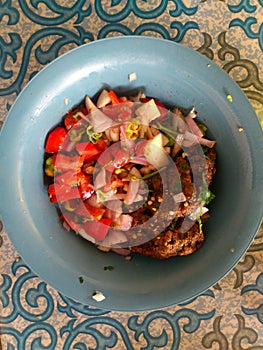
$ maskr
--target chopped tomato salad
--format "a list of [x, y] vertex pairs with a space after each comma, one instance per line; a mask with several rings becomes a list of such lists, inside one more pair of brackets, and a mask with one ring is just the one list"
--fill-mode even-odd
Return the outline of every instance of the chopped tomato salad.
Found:
[[[79, 106], [71, 110], [63, 117], [61, 122], [48, 133], [45, 144], [45, 161], [44, 168], [48, 181], [47, 191], [51, 202], [56, 204], [61, 212], [61, 218], [66, 228], [73, 231], [94, 243], [103, 250], [114, 250], [126, 256], [135, 234], [131, 230], [156, 212], [164, 200], [162, 191], [164, 187], [159, 184], [160, 177], [165, 174], [168, 183], [167, 191], [172, 200], [171, 221], [167, 224], [169, 229], [175, 228], [177, 222], [186, 217], [194, 222], [198, 222], [202, 233], [202, 215], [208, 211], [207, 204], [214, 196], [208, 188], [210, 182], [209, 173], [199, 184], [199, 196], [195, 195], [196, 201], [192, 206], [191, 197], [188, 193], [192, 183], [193, 174], [187, 170], [188, 165], [187, 160], [188, 152], [198, 146], [205, 150], [214, 148], [215, 142], [205, 138], [206, 127], [195, 120], [197, 113], [193, 107], [185, 116], [177, 107], [169, 108], [157, 99], [146, 96], [140, 92], [135, 96], [122, 96], [113, 90], [103, 90], [96, 101], [87, 96]], [[178, 179], [169, 169], [169, 163], [175, 165], [180, 162]], [[138, 236], [143, 236], [143, 231], [139, 230]], [[209, 172], [209, 163], [205, 168]], [[178, 161], [183, 157], [183, 161]]]

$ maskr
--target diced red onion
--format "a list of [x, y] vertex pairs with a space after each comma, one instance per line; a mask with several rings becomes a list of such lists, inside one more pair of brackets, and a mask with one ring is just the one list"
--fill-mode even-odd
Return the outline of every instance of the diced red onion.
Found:
[[192, 147], [194, 145], [199, 143], [197, 136], [192, 133], [188, 131], [186, 131], [184, 135], [183, 146], [188, 147]]
[[119, 123], [114, 122], [112, 119], [107, 116], [100, 110], [96, 107], [96, 106], [88, 96], [86, 96], [85, 101], [86, 107], [89, 113], [87, 117], [86, 118], [93, 127], [95, 132], [98, 133], [103, 132], [107, 129], [114, 126], [118, 125]]
[[101, 244], [101, 245], [110, 247], [121, 243], [127, 242], [127, 237], [124, 232], [123, 232], [119, 230], [110, 230], [107, 235], [106, 237]]
[[70, 141], [66, 144], [65, 148], [63, 145], [63, 151], [68, 152], [72, 152], [74, 149], [77, 142], [75, 141]]
[[130, 251], [129, 249], [121, 248], [111, 248], [111, 252], [112, 251], [118, 254], [123, 256], [127, 256], [130, 255]]
[[190, 214], [189, 217], [192, 221], [196, 221], [197, 219], [200, 215], [201, 213], [201, 216], [209, 211], [209, 209], [205, 207], [199, 208], [201, 207], [199, 207]]
[[115, 193], [115, 198], [121, 200], [125, 200], [123, 199], [127, 196], [126, 195], [125, 193], [117, 193], [116, 195]]
[[186, 123], [183, 118], [176, 114], [173, 114], [173, 127], [175, 131], [180, 131], [178, 132], [183, 133], [187, 130], [188, 130], [188, 127]]
[[[107, 208], [105, 212], [104, 216], [112, 219], [113, 222], [116, 222], [118, 218], [119, 218], [122, 213], [122, 202], [119, 200], [115, 199], [115, 200], [108, 201], [106, 205]], [[116, 194], [115, 197], [117, 196]]]
[[94, 193], [91, 197], [86, 200], [85, 202], [93, 207], [95, 207], [99, 208], [103, 207], [103, 204], [98, 202], [97, 199], [97, 195]]
[[180, 192], [180, 193], [173, 195], [173, 200], [174, 198], [175, 203], [180, 203], [186, 201], [186, 198], [183, 192]]
[[103, 89], [101, 93], [98, 98], [97, 103], [97, 107], [100, 108], [104, 107], [105, 106], [111, 102], [111, 99], [107, 90]]
[[131, 205], [134, 201], [135, 197], [137, 196], [140, 184], [140, 180], [131, 180], [129, 183], [129, 184], [126, 196], [124, 200], [124, 203], [128, 205]]
[[187, 115], [189, 116], [185, 117], [185, 121], [189, 127], [189, 128], [192, 132], [192, 133], [198, 137], [202, 137], [203, 135], [202, 131], [200, 129], [197, 124], [191, 116], [192, 115]]
[[216, 143], [217, 142], [213, 140], [209, 140], [204, 138], [198, 138], [199, 143], [202, 145], [204, 145], [210, 148], [214, 147], [214, 146]]
[[94, 182], [94, 186], [95, 190], [96, 190], [103, 187], [106, 183], [106, 172], [105, 167], [102, 167], [98, 174], [96, 176]]
[[169, 162], [167, 155], [165, 151], [162, 146], [162, 136], [163, 135], [159, 134], [158, 135], [153, 138], [153, 139], [148, 141], [144, 148], [144, 155], [147, 161], [156, 168], [158, 169], [162, 167], [167, 165]]
[[119, 230], [123, 231], [127, 231], [132, 227], [132, 223], [133, 219], [132, 216], [131, 216], [127, 214], [122, 214], [117, 220], [114, 227]]
[[141, 165], [145, 165], [145, 166], [149, 165], [148, 161], [143, 157], [135, 157], [137, 156], [133, 157], [130, 159], [130, 163]]
[[149, 125], [150, 122], [160, 116], [160, 112], [154, 100], [155, 99], [152, 99], [145, 103], [144, 103], [139, 107], [135, 110], [135, 113], [140, 120], [143, 125]]
[[141, 174], [139, 170], [135, 167], [132, 167], [130, 171], [130, 175], [134, 176], [139, 179], [140, 177], [141, 179]]

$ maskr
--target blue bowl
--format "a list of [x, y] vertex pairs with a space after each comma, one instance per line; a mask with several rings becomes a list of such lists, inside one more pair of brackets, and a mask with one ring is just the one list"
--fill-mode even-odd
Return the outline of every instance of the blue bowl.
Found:
[[[1, 171], [0, 178], [0, 210], [5, 228], [15, 246], [25, 261], [41, 278], [67, 296], [85, 304], [109, 310], [130, 311], [157, 309], [184, 302], [200, 294], [217, 282], [234, 267], [246, 251], [258, 230], [262, 216], [263, 188], [263, 144], [262, 131], [256, 115], [244, 94], [232, 79], [214, 63], [190, 49], [166, 40], [135, 36], [131, 37], [117, 37], [89, 43], [71, 51], [54, 61], [33, 78], [16, 100], [10, 111], [1, 131], [0, 144], [1, 153], [0, 158]], [[80, 102], [86, 94], [93, 96], [105, 85], [124, 91], [143, 88], [147, 95], [158, 97], [162, 102], [187, 107], [196, 105], [200, 118], [208, 125], [211, 137], [217, 140], [217, 172], [214, 183], [216, 198], [210, 206], [211, 217], [205, 225], [206, 240], [204, 246], [193, 255], [161, 261], [136, 255], [128, 262], [114, 253], [103, 253], [83, 239], [67, 232], [60, 225], [55, 208], [49, 201], [43, 181], [43, 165], [44, 143], [48, 131], [58, 122], [68, 109]], [[100, 304], [92, 299], [92, 293], [98, 289], [107, 297]], [[129, 82], [128, 75], [136, 71], [137, 79]], [[106, 265], [115, 266], [113, 271], [103, 271]], [[80, 284], [79, 276], [83, 277], [84, 283]]]

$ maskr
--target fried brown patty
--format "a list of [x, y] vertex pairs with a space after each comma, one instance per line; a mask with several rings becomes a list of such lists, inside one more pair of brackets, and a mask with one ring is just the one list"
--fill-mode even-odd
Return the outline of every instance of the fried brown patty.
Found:
[[204, 239], [204, 234], [200, 232], [199, 226], [196, 222], [191, 228], [191, 229], [184, 233], [179, 229], [171, 230], [167, 230], [159, 235], [153, 239], [139, 246], [133, 247], [131, 249], [132, 252], [140, 254], [146, 256], [159, 259], [167, 259], [174, 256], [182, 256], [191, 254], [199, 249], [203, 245]]
[[[200, 156], [195, 156], [191, 158], [191, 167], [188, 158], [178, 157], [175, 162], [180, 176], [181, 188], [187, 200], [187, 206], [183, 202], [175, 212], [174, 218], [179, 222], [173, 227], [170, 225], [157, 236], [147, 242], [137, 246], [131, 247], [131, 252], [158, 259], [167, 259], [174, 256], [182, 256], [191, 254], [200, 249], [204, 242], [205, 238], [204, 233], [200, 231], [200, 226], [187, 218], [200, 204], [196, 197], [193, 182], [193, 171], [199, 171], [198, 167], [200, 163]], [[206, 163], [207, 181], [209, 186], [217, 169], [215, 167], [216, 153], [214, 148], [207, 150], [205, 157]], [[132, 214], [135, 225], [139, 225], [146, 221], [150, 218], [151, 210], [151, 205], [142, 208], [138, 211]], [[158, 220], [166, 221], [167, 213], [159, 213], [156, 219], [155, 229], [158, 229]], [[170, 192], [176, 184], [176, 180], [170, 178], [169, 185]], [[160, 180], [159, 176], [153, 179], [147, 184], [150, 186], [159, 182]], [[161, 195], [160, 189], [161, 187], [159, 183], [155, 190], [159, 199]], [[183, 222], [190, 228], [185, 230], [178, 224]]]

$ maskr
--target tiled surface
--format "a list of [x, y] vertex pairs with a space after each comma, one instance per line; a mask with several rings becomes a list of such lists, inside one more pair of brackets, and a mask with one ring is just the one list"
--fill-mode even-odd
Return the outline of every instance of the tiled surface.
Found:
[[[250, 349], [256, 350], [263, 349], [263, 230], [261, 229], [246, 255], [228, 275], [216, 285], [201, 296], [187, 304], [150, 312], [136, 313], [105, 312], [76, 303], [63, 296], [39, 279], [19, 257], [1, 223], [0, 232], [0, 312], [1, 340], [3, 350], [54, 349], [176, 349], [188, 350], [199, 349]], [[263, 0], [162, 0], [103, 0], [96, 1], [78, 0], [2, 0], [0, 6], [0, 121], [4, 120], [8, 110], [19, 92], [34, 74], [59, 55], [83, 43], [109, 36], [133, 34], [156, 36], [179, 42], [198, 51], [212, 59], [235, 79], [248, 96], [263, 126]]]

